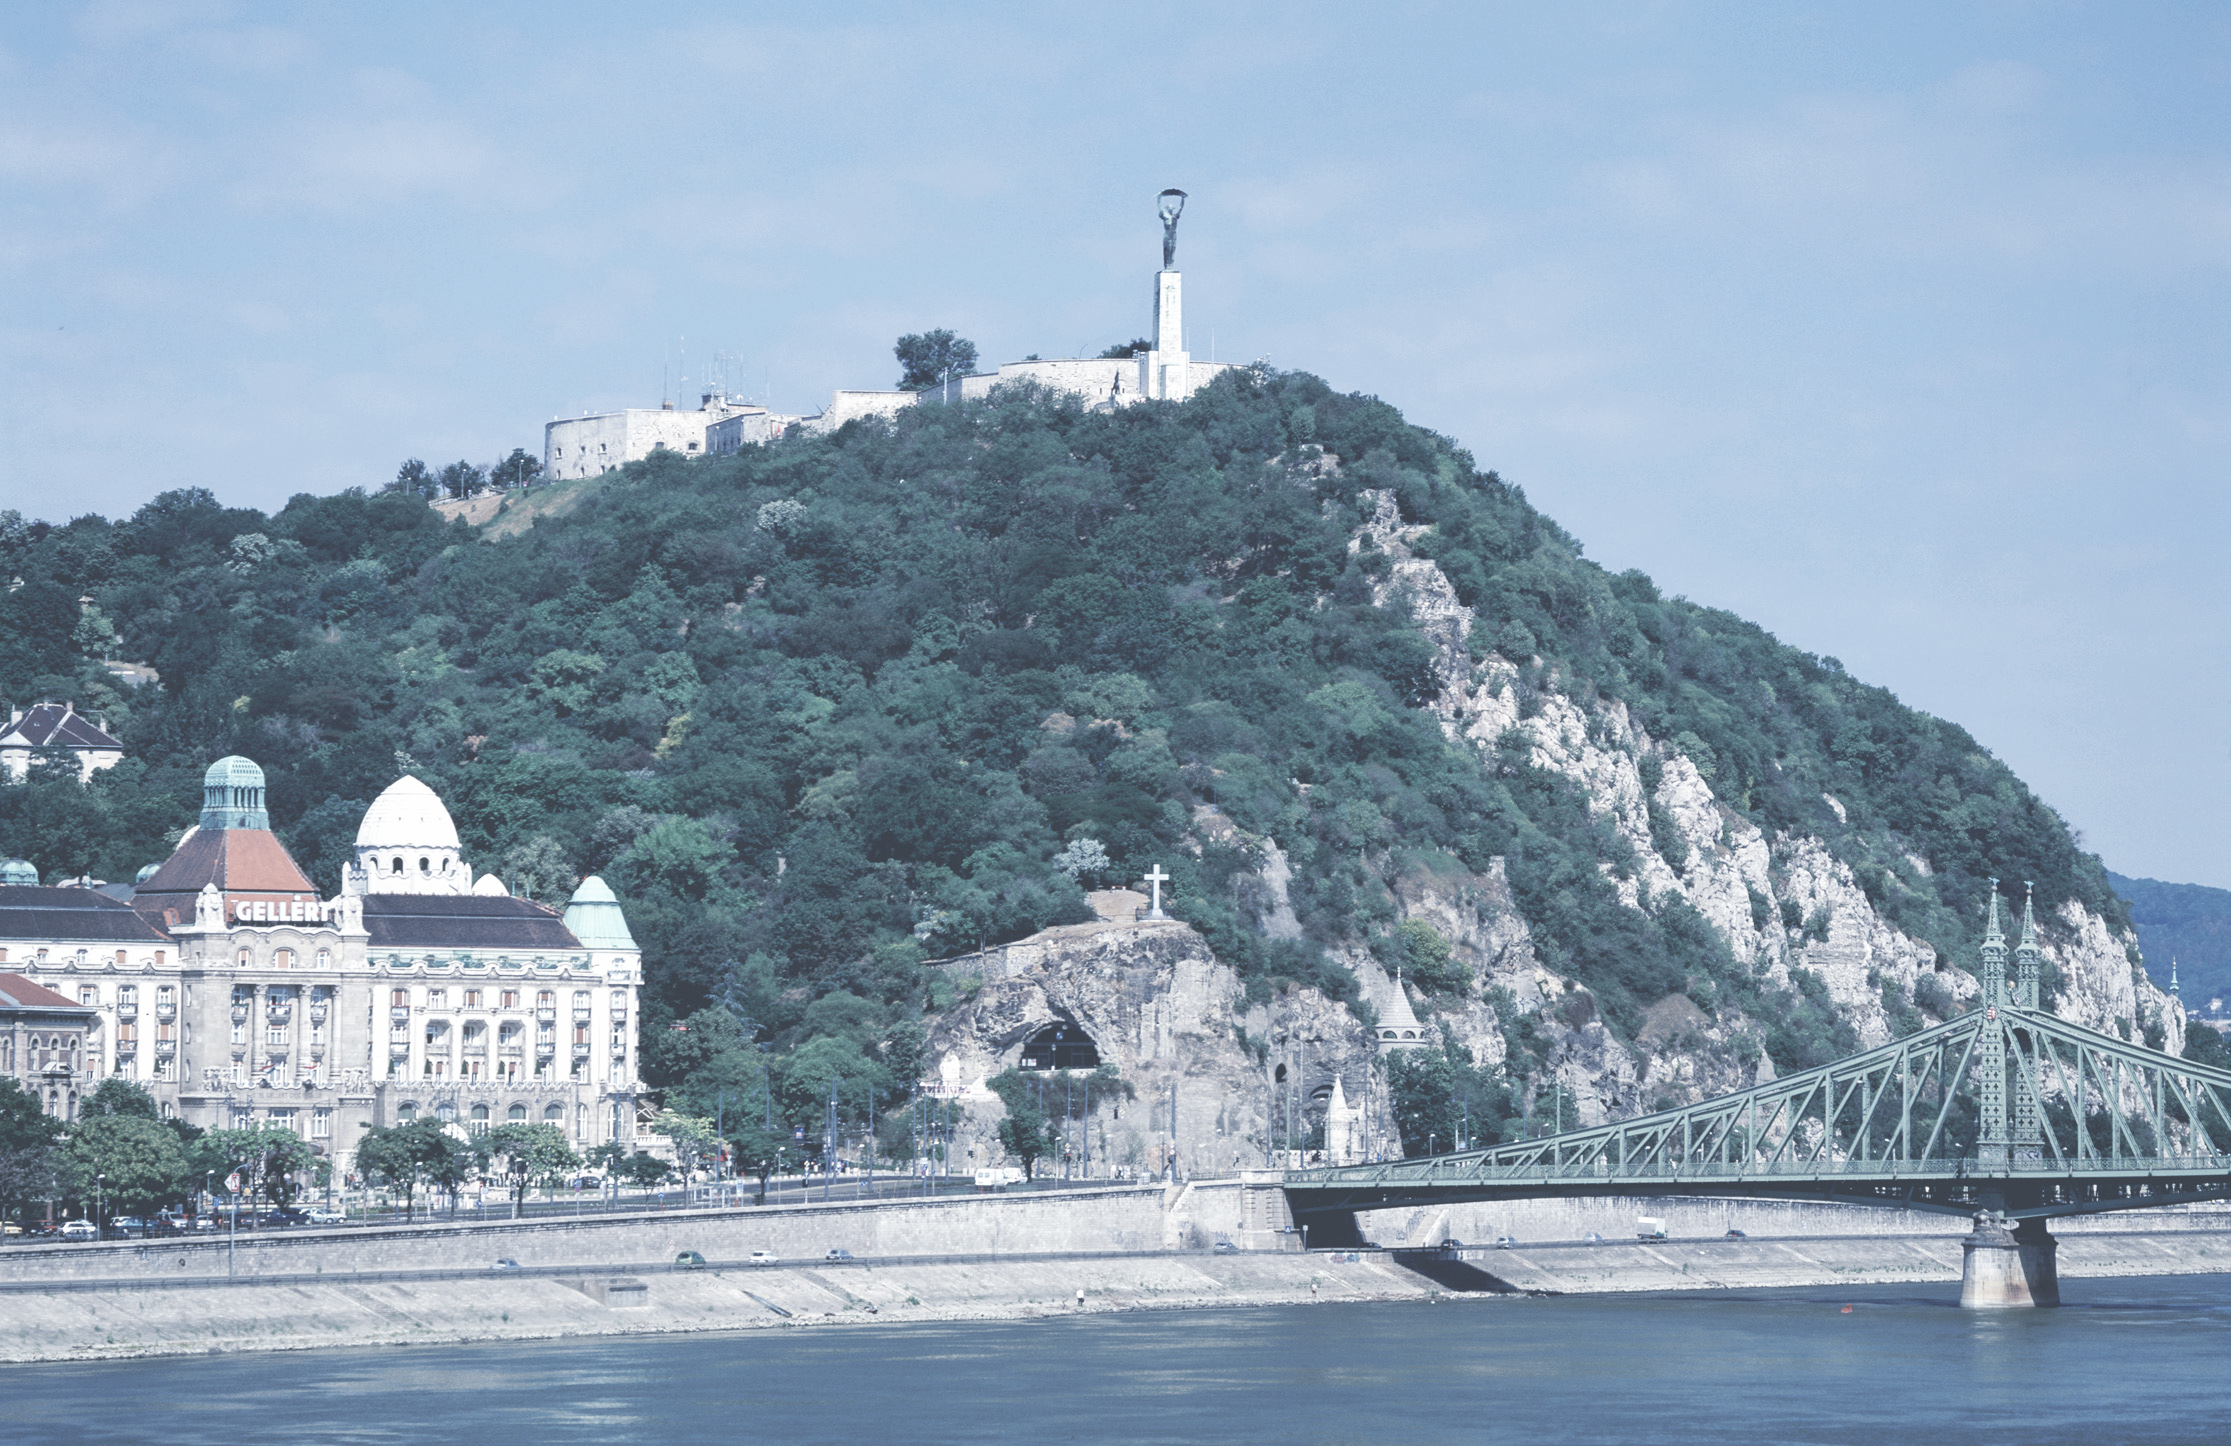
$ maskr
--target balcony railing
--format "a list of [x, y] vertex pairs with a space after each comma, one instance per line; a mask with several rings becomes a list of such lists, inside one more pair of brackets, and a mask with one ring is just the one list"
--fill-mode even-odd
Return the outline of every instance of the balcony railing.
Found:
[[520, 1057], [523, 1053], [523, 1046], [516, 1043], [507, 1043], [499, 1046], [500, 1055], [511, 1057]]
[[554, 1006], [539, 1006], [535, 1011], [537, 1019], [543, 1022], [554, 1022], [556, 1017], [556, 1010]]
[[136, 1001], [120, 1001], [117, 1005], [117, 1014], [120, 1019], [132, 1019], [137, 1017], [139, 1011]]
[[175, 1004], [158, 1002], [155, 1008], [156, 1019], [168, 1021], [175, 1019], [177, 1010]]
[[391, 1057], [397, 1058], [408, 1057], [411, 1046], [409, 1040], [392, 1040], [390, 1048]]

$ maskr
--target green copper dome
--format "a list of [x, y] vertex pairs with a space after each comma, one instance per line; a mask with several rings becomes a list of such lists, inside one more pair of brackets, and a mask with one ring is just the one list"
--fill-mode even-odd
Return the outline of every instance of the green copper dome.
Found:
[[592, 875], [583, 880], [572, 896], [564, 913], [564, 925], [585, 947], [597, 950], [637, 950], [620, 904], [612, 890], [598, 877]]
[[218, 759], [204, 774], [204, 805], [200, 818], [200, 828], [221, 830], [234, 829], [268, 830], [269, 822], [265, 804], [265, 776], [261, 768], [250, 759], [236, 755]]
[[8, 859], [0, 863], [0, 886], [36, 886], [39, 882], [38, 872], [32, 864], [22, 859]]

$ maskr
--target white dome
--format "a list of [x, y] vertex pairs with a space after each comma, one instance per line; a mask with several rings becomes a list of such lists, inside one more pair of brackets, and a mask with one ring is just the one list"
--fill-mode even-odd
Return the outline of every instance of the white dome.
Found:
[[356, 839], [356, 849], [417, 849], [457, 851], [461, 844], [449, 812], [431, 788], [413, 776], [405, 775], [381, 793], [365, 814]]
[[475, 895], [489, 897], [508, 897], [508, 891], [500, 879], [492, 874], [484, 874], [472, 888], [471, 892]]

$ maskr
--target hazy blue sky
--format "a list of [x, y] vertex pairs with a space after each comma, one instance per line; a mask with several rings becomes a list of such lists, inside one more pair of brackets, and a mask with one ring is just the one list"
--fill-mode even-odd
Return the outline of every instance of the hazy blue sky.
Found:
[[827, 6], [32, 4], [0, 15], [0, 503], [43, 516], [128, 512], [160, 488], [202, 484], [240, 505], [389, 480], [402, 458], [493, 460], [562, 412], [654, 403], [685, 345], [692, 384], [717, 348], [739, 389], [788, 410], [816, 410], [833, 387], [890, 386], [899, 332], [952, 325], [995, 360], [1098, 349], [1146, 330], [1159, 188], [1190, 190], [1180, 249], [1195, 350], [1313, 371], [1457, 438], [1585, 540], [1592, 557], [1742, 614], [1971, 730], [2026, 777], [2122, 872], [2231, 887], [2226, 458], [2231, 438], [2231, 9], [2209, 5], [2003, 4], [925, 5]]

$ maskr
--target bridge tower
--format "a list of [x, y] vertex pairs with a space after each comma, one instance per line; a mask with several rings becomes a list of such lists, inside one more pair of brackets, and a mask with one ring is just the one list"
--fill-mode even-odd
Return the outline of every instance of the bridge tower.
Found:
[[1978, 1164], [1986, 1173], [2004, 1172], [2009, 1158], [2007, 1104], [2007, 1072], [2009, 1040], [2006, 1015], [2010, 1000], [2006, 974], [2007, 942], [2000, 926], [1997, 879], [1990, 879], [1989, 918], [1981, 948], [1982, 992], [1985, 1020], [1977, 1044], [1977, 1104], [1979, 1116]]
[[[2015, 1162], [2043, 1168], [2042, 1135], [2036, 1084], [2018, 1054], [2013, 1066], [2010, 1134]], [[2017, 967], [2012, 1001], [2018, 1009], [2026, 1011], [2038, 1009], [2042, 958], [2034, 925], [2032, 885], [2025, 883], [2025, 906], [2020, 943], [2015, 952]]]

